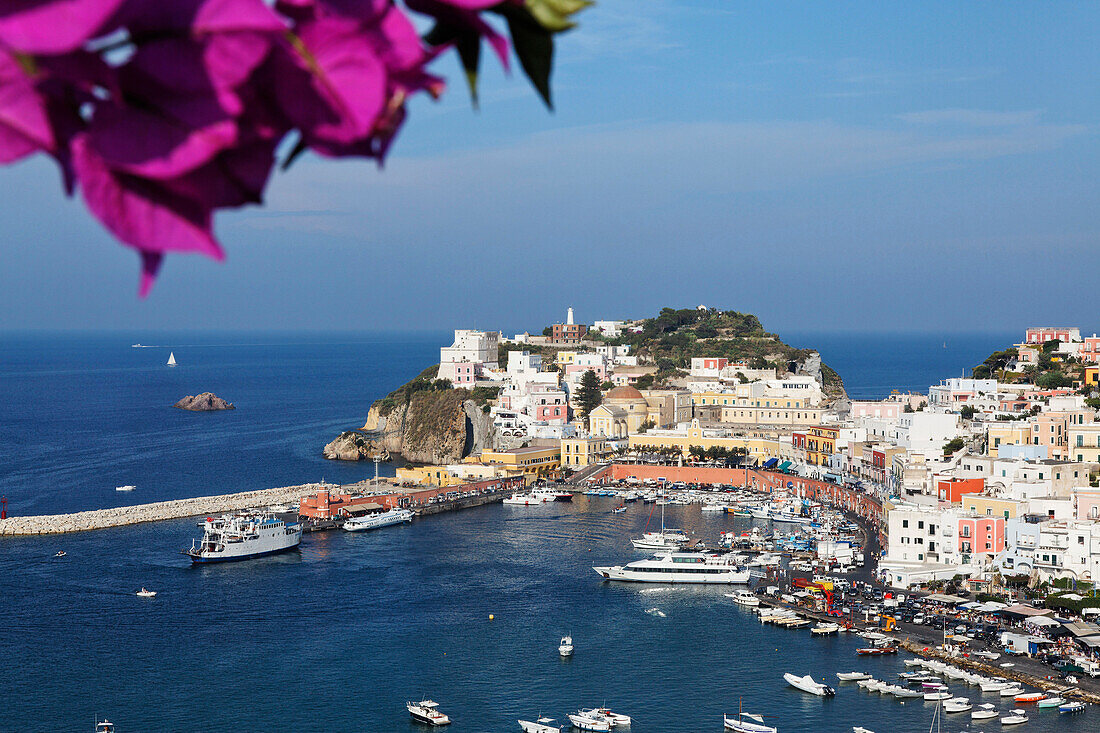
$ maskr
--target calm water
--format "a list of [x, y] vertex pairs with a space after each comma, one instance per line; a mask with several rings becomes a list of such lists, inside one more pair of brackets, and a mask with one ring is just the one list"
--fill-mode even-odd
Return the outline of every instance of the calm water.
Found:
[[[589, 566], [635, 558], [628, 542], [647, 522], [648, 506], [613, 515], [610, 500], [580, 498], [573, 504], [531, 508], [488, 506], [360, 535], [336, 533], [306, 537], [299, 553], [221, 567], [192, 568], [179, 552], [199, 530], [188, 520], [59, 537], [0, 540], [0, 651], [0, 725], [19, 731], [88, 731], [97, 712], [131, 731], [424, 731], [409, 723], [403, 701], [427, 694], [442, 702], [456, 733], [518, 731], [515, 720], [605, 703], [635, 716], [635, 733], [719, 733], [722, 712], [733, 712], [742, 697], [747, 709], [766, 712], [783, 733], [849, 731], [856, 723], [877, 731], [926, 731], [932, 708], [861, 693], [853, 686], [839, 686], [836, 700], [821, 700], [785, 688], [784, 670], [830, 677], [837, 671], [863, 669], [882, 677], [903, 669], [898, 659], [857, 660], [855, 638], [811, 639], [808, 633], [764, 627], [721, 594], [729, 589], [673, 589], [602, 583]], [[281, 337], [53, 337], [0, 339], [0, 486], [19, 513], [63, 511], [317, 480], [349, 481], [373, 474], [373, 466], [323, 461], [319, 449], [340, 430], [361, 423], [370, 402], [435, 360], [440, 337]], [[867, 384], [879, 390], [883, 367], [912, 379], [910, 350], [864, 343], [856, 356], [844, 356], [842, 341], [817, 343], [856, 395]], [[742, 519], [702, 515], [696, 507], [670, 507], [668, 520], [712, 539]], [[170, 408], [181, 395], [211, 390], [238, 405], [234, 413], [194, 414]], [[1021, 728], [1029, 731], [1096, 730], [1100, 716], [1067, 720], [1045, 711]], [[575, 636], [577, 656], [562, 662], [555, 651], [561, 633]], [[130, 349], [131, 341], [170, 345], [181, 366], [164, 368], [168, 349]], [[161, 593], [149, 602], [132, 595], [142, 584]], [[950, 718], [944, 730], [969, 729], [968, 719]], [[134, 494], [115, 493], [118, 484], [137, 484]], [[867, 366], [890, 357], [894, 367]]]
[[[4, 698], [0, 718], [16, 730], [84, 730], [95, 712], [109, 715], [122, 731], [417, 731], [403, 708], [404, 700], [430, 694], [453, 719], [453, 733], [515, 731], [517, 718], [544, 713], [557, 717], [580, 707], [604, 703], [634, 716], [634, 733], [721, 731], [721, 717], [743, 698], [746, 709], [766, 712], [783, 733], [846, 731], [859, 724], [877, 731], [927, 731], [932, 704], [896, 701], [839, 684], [836, 699], [824, 700], [788, 689], [780, 676], [786, 670], [834, 679], [834, 672], [862, 669], [884, 678], [904, 669], [900, 659], [857, 659], [855, 638], [811, 639], [808, 632], [765, 627], [722, 595], [728, 588], [673, 588], [603, 583], [589, 566], [633, 558], [627, 538], [643, 529], [650, 507], [634, 506], [625, 514], [613, 515], [611, 500], [578, 498], [574, 504], [528, 508], [496, 505], [416, 520], [413, 524], [362, 534], [335, 533], [305, 537], [300, 553], [220, 567], [193, 568], [176, 552], [197, 530], [185, 521], [55, 538], [4, 542], [0, 570], [6, 580], [0, 641], [8, 659], [0, 674]], [[697, 507], [669, 507], [668, 521], [708, 537], [747, 520], [702, 514]], [[1100, 715], [1061, 721], [1056, 712], [1035, 713], [1026, 731], [1096, 730]], [[571, 660], [560, 660], [556, 647], [562, 633], [572, 633], [578, 650]], [[131, 595], [142, 584], [160, 592], [149, 602]], [[964, 730], [968, 721], [951, 718], [944, 729]], [[49, 556], [62, 546], [69, 555], [56, 561]], [[974, 699], [981, 693], [957, 688]]]

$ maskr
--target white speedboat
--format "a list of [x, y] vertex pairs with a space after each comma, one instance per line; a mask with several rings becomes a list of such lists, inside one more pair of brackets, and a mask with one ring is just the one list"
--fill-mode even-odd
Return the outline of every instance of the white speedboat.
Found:
[[733, 600], [736, 604], [748, 607], [758, 607], [760, 604], [760, 600], [755, 594], [748, 590], [742, 589], [734, 593], [725, 595]]
[[124, 485], [122, 486], [116, 486], [116, 492], [127, 492], [134, 491], [137, 487], [133, 485]]
[[606, 733], [611, 730], [611, 725], [610, 721], [598, 716], [594, 710], [581, 710], [576, 713], [572, 713], [567, 715], [573, 726], [581, 730], [592, 731], [599, 733]]
[[971, 716], [972, 720], [980, 720], [996, 718], [999, 714], [995, 705], [987, 703], [979, 706], [979, 707], [971, 712]]
[[624, 513], [627, 509], [627, 508], [624, 503], [624, 505], [617, 507], [613, 509], [613, 513], [617, 514]]
[[838, 633], [840, 627], [838, 624], [829, 622], [824, 622], [814, 625], [810, 630], [811, 634], [820, 636], [821, 635], [828, 635]]
[[561, 733], [561, 726], [552, 726], [553, 719], [539, 716], [535, 722], [520, 720], [518, 722], [523, 733]]
[[55, 558], [59, 558], [64, 557], [68, 554], [63, 550], [59, 550], [54, 556]]
[[148, 590], [143, 586], [135, 595], [139, 597], [146, 598], [154, 598], [157, 594], [157, 592]]
[[550, 502], [555, 500], [544, 495], [538, 495], [532, 493], [528, 494], [515, 494], [504, 499], [502, 503], [506, 505], [512, 505], [525, 506], [538, 505]]
[[932, 701], [947, 700], [953, 697], [949, 691], [944, 690], [942, 691], [936, 691], [926, 692], [923, 696], [925, 700]]
[[344, 522], [343, 529], [350, 532], [370, 530], [403, 523], [411, 522], [415, 515], [411, 510], [399, 508], [394, 508], [386, 511], [369, 514], [359, 517], [351, 518]]
[[973, 707], [968, 698], [951, 698], [943, 702], [943, 709], [945, 713], [957, 713], [970, 711]]
[[1056, 695], [1044, 698], [1038, 702], [1037, 707], [1041, 709], [1044, 708], [1056, 708], [1062, 706], [1067, 702], [1066, 699]]
[[844, 673], [839, 671], [836, 675], [840, 681], [858, 681], [871, 679], [871, 675], [866, 673], [858, 672], [850, 672]]
[[808, 693], [823, 697], [835, 695], [835, 690], [823, 683], [816, 682], [811, 675], [806, 675], [801, 677], [790, 673], [786, 673], [782, 676], [788, 684], [795, 688]]
[[735, 717], [724, 716], [724, 729], [741, 733], [777, 733], [777, 728], [765, 725], [762, 716], [755, 714], [741, 712]]
[[1025, 693], [1024, 687], [1017, 685], [1011, 685], [1000, 690], [999, 693], [1001, 697], [1011, 697], [1015, 698], [1017, 695], [1021, 695]]
[[102, 721], [96, 722], [95, 729], [95, 733], [115, 733], [115, 728], [114, 724], [105, 719]]
[[564, 657], [573, 655], [574, 649], [574, 644], [571, 635], [566, 635], [561, 638], [559, 648], [559, 654]]
[[1086, 704], [1079, 701], [1065, 703], [1059, 707], [1059, 714], [1071, 714], [1083, 712], [1086, 708]]
[[1028, 717], [1022, 710], [1014, 709], [1005, 716], [1000, 719], [1001, 725], [1015, 725], [1024, 723], [1028, 721]]
[[736, 564], [736, 558], [728, 555], [697, 552], [670, 552], [647, 559], [631, 562], [624, 566], [597, 566], [592, 569], [607, 580], [659, 583], [723, 584], [747, 584], [751, 579], [750, 571]]
[[300, 545], [303, 527], [299, 524], [289, 524], [269, 513], [245, 513], [234, 515], [225, 515], [219, 518], [207, 517], [203, 524], [204, 534], [200, 541], [193, 541], [192, 548], [182, 551], [196, 563], [207, 563], [244, 560], [292, 550]]
[[430, 700], [423, 700], [418, 702], [407, 702], [406, 707], [412, 718], [419, 722], [434, 726], [441, 726], [451, 724], [450, 718], [438, 710], [438, 703]]
[[871, 730], [860, 726], [852, 726], [853, 733], [875, 733]]
[[594, 710], [597, 716], [604, 718], [610, 723], [612, 727], [629, 727], [631, 724], [631, 718], [627, 715], [613, 712], [609, 709], [605, 708], [598, 708]]

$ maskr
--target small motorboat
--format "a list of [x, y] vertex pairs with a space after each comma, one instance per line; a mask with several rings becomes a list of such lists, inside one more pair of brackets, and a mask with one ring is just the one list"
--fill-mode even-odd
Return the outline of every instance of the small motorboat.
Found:
[[949, 691], [932, 691], [923, 694], [924, 699], [930, 701], [949, 700], [952, 696]]
[[734, 593], [725, 595], [730, 598], [739, 605], [750, 607], [758, 607], [760, 604], [759, 598], [755, 594], [748, 590], [743, 589]]
[[55, 553], [54, 557], [57, 558], [65, 557], [67, 554], [64, 550], [60, 550], [56, 553]]
[[442, 726], [451, 724], [449, 717], [438, 710], [438, 703], [431, 700], [424, 700], [417, 702], [407, 702], [406, 707], [412, 718], [419, 722], [434, 726]]
[[1017, 695], [1021, 695], [1025, 693], [1025, 690], [1020, 686], [1016, 684], [1013, 684], [1008, 687], [1001, 689], [999, 693], [1001, 697], [1011, 697], [1015, 698]]
[[724, 729], [741, 733], [777, 733], [777, 728], [765, 725], [762, 716], [755, 714], [741, 712], [735, 717], [723, 716], [724, 720]]
[[811, 628], [810, 631], [812, 635], [829, 635], [839, 632], [840, 626], [835, 623], [818, 623]]
[[1001, 725], [1012, 725], [1024, 723], [1028, 721], [1028, 717], [1024, 711], [1018, 709], [1014, 709], [1005, 716], [1000, 719]]
[[972, 720], [978, 720], [989, 719], [998, 717], [999, 714], [995, 705], [991, 704], [982, 704], [971, 713]]
[[551, 723], [555, 722], [554, 719], [539, 716], [535, 722], [520, 720], [518, 722], [523, 733], [561, 733], [561, 726], [552, 726]]
[[835, 695], [835, 690], [823, 683], [816, 682], [811, 675], [807, 675], [800, 677], [791, 673], [785, 673], [783, 676], [789, 685], [805, 692], [819, 696], [826, 697], [830, 697]]
[[1077, 701], [1059, 705], [1059, 714], [1071, 714], [1083, 712], [1086, 708], [1086, 704], [1082, 702]]
[[592, 731], [599, 733], [608, 733], [611, 729], [611, 722], [601, 717], [593, 710], [581, 710], [576, 713], [572, 713], [567, 715], [573, 726], [581, 730]]
[[858, 672], [838, 672], [836, 675], [840, 681], [857, 681], [871, 679], [871, 675], [866, 673]]
[[122, 486], [117, 486], [116, 489], [117, 492], [127, 492], [134, 491], [137, 487], [133, 485], [124, 485]]
[[566, 635], [561, 638], [559, 646], [559, 654], [564, 657], [572, 656], [574, 652], [574, 644], [571, 635]]
[[115, 728], [114, 724], [105, 719], [102, 721], [96, 722], [95, 729], [95, 733], [115, 733]]
[[1045, 695], [1039, 691], [1034, 693], [1029, 693], [1019, 694], [1014, 697], [1014, 701], [1018, 704], [1031, 704], [1038, 703], [1045, 699]]
[[613, 513], [618, 514], [623, 513], [625, 512], [627, 508], [625, 504], [620, 506], [613, 509]]
[[943, 702], [943, 709], [945, 713], [957, 713], [970, 711], [973, 707], [968, 698], [951, 698]]
[[1056, 695], [1055, 696], [1047, 697], [1042, 700], [1038, 701], [1038, 708], [1052, 708], [1059, 707], [1065, 704], [1068, 700]]
[[632, 724], [630, 716], [613, 712], [609, 709], [605, 708], [597, 708], [595, 711], [599, 716], [607, 720], [614, 727], [628, 727]]
[[146, 598], [153, 598], [157, 596], [157, 592], [148, 590], [143, 586], [135, 595], [139, 597]]
[[902, 698], [918, 698], [923, 697], [924, 693], [922, 691], [903, 688], [900, 688], [896, 691], [891, 692], [895, 697]]
[[988, 651], [979, 651], [974, 653], [974, 657], [975, 656], [981, 657], [993, 661], [999, 659], [1001, 655], [999, 653]]
[[855, 733], [875, 733], [871, 730], [860, 726], [853, 726], [852, 731]]

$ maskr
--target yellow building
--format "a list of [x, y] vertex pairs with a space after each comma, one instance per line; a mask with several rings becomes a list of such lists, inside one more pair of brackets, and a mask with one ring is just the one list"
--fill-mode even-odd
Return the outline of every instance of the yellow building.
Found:
[[1100, 386], [1100, 366], [1086, 366], [1084, 370], [1084, 384], [1090, 386]]
[[1026, 513], [1026, 507], [1023, 502], [1017, 500], [994, 497], [981, 494], [962, 494], [961, 499], [962, 512], [980, 516], [989, 516], [1002, 517], [1006, 519], [1015, 518]]
[[692, 393], [692, 402], [696, 405], [713, 405], [723, 407], [732, 407], [736, 406], [747, 407], [795, 409], [810, 407], [811, 401], [809, 397], [775, 396], [760, 396], [753, 393], [752, 387], [757, 387], [757, 382], [743, 385], [736, 385], [728, 390], [716, 391], [707, 391]]
[[[819, 423], [825, 411], [824, 409], [801, 406], [797, 407], [780, 407], [740, 405], [738, 406], [722, 406], [720, 416], [721, 422], [740, 425], [785, 427], [814, 425]], [[784, 399], [783, 402], [800, 401]]]
[[644, 434], [630, 435], [628, 447], [635, 450], [678, 449], [684, 458], [689, 458], [692, 445], [704, 448], [719, 447], [728, 449], [741, 448], [747, 450], [749, 458], [763, 461], [773, 457], [783, 460], [802, 460], [802, 454], [791, 443], [769, 438], [730, 435], [728, 431], [707, 429], [702, 428], [697, 419], [692, 421], [691, 426], [685, 430], [651, 430]]
[[836, 453], [836, 444], [840, 428], [827, 426], [815, 426], [807, 429], [805, 433], [805, 451], [807, 463], [814, 465], [829, 465], [832, 455]]
[[565, 350], [557, 352], [555, 361], [558, 365], [563, 367], [574, 364], [578, 352], [574, 351], [563, 351]]
[[574, 469], [584, 467], [599, 462], [607, 457], [610, 452], [606, 439], [598, 437], [592, 438], [562, 438], [560, 447], [561, 462], [564, 467]]
[[599, 406], [592, 410], [589, 417], [589, 432], [594, 436], [614, 439], [625, 438], [629, 435], [636, 433], [649, 417], [649, 405], [645, 397], [636, 388], [629, 386], [617, 386], [608, 391]]
[[481, 463], [500, 466], [508, 476], [523, 475], [529, 478], [544, 477], [558, 470], [560, 466], [561, 445], [547, 446], [538, 446], [497, 451], [482, 451], [480, 458]]
[[1031, 427], [1027, 422], [1007, 421], [1002, 423], [991, 423], [988, 428], [988, 454], [994, 456], [999, 456], [999, 447], [1007, 445], [1024, 445], [1030, 443], [1031, 433]]
[[1068, 459], [1079, 463], [1086, 462], [1100, 462], [1100, 423], [1087, 424], [1070, 426], [1068, 432]]
[[411, 466], [397, 469], [396, 478], [399, 483], [410, 483], [419, 485], [444, 487], [449, 486], [462, 485], [475, 481], [499, 477], [505, 477], [510, 475], [498, 465], [485, 465], [468, 459], [465, 463], [442, 466], [435, 465], [417, 466]]

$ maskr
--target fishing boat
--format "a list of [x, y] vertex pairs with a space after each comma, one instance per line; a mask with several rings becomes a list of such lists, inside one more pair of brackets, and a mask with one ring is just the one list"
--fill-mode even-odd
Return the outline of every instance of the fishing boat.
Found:
[[605, 719], [610, 723], [612, 727], [629, 727], [631, 724], [631, 718], [627, 715], [613, 712], [609, 709], [600, 707], [595, 709], [595, 713], [599, 716]]
[[431, 700], [423, 700], [418, 702], [407, 702], [406, 705], [408, 711], [413, 719], [422, 723], [434, 726], [443, 726], [451, 723], [450, 718], [438, 710], [438, 703]]
[[735, 731], [737, 733], [777, 733], [777, 728], [765, 725], [763, 721], [763, 717], [757, 714], [739, 712], [736, 717], [723, 716], [725, 730]]
[[995, 705], [986, 703], [980, 706], [971, 713], [972, 720], [978, 720], [989, 719], [998, 717], [999, 714]]
[[1001, 725], [1015, 725], [1024, 723], [1028, 721], [1028, 717], [1024, 711], [1015, 709], [1000, 719]]
[[1038, 701], [1038, 707], [1039, 709], [1060, 707], [1068, 701], [1064, 698], [1056, 695], [1055, 696], [1047, 697], [1042, 700]]
[[592, 569], [607, 580], [660, 583], [723, 584], [746, 584], [751, 580], [750, 572], [737, 564], [736, 558], [728, 555], [697, 552], [670, 552], [647, 559], [631, 562], [624, 566], [596, 566]]
[[383, 512], [375, 513], [349, 519], [343, 524], [343, 529], [350, 532], [362, 531], [380, 528], [397, 524], [411, 522], [415, 514], [410, 510], [399, 508], [395, 508]]
[[1029, 704], [1038, 703], [1045, 699], [1045, 694], [1038, 692], [1030, 693], [1019, 694], [1014, 697], [1014, 701], [1018, 704]]
[[1077, 701], [1071, 702], [1059, 706], [1059, 714], [1073, 714], [1083, 712], [1086, 708], [1086, 704], [1082, 702]]
[[564, 657], [571, 656], [574, 652], [574, 647], [571, 635], [566, 635], [561, 638], [559, 648], [559, 654]]
[[791, 673], [785, 673], [783, 676], [784, 680], [791, 686], [802, 691], [815, 695], [825, 697], [830, 697], [835, 695], [835, 690], [823, 683], [816, 682], [811, 675], [807, 675], [800, 677]]
[[153, 598], [157, 596], [157, 592], [148, 590], [143, 586], [135, 595], [139, 597], [146, 598]]
[[167, 366], [172, 367], [178, 366], [176, 360], [174, 356], [174, 352], [170, 352], [169, 358], [167, 362]]
[[567, 716], [573, 726], [581, 730], [592, 731], [599, 733], [606, 733], [611, 730], [611, 723], [602, 717], [594, 710], [582, 710], [575, 713], [568, 714]]
[[521, 730], [525, 733], [561, 733], [561, 727], [549, 725], [554, 722], [554, 719], [539, 716], [535, 722], [518, 720]]

